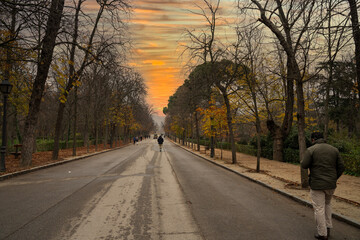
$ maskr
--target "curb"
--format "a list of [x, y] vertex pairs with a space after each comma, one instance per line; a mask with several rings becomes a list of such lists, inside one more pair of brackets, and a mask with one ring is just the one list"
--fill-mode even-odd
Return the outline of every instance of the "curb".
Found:
[[[278, 189], [274, 188], [271, 186], [267, 184], [252, 178], [244, 175], [239, 172], [236, 171], [225, 166], [215, 162], [210, 159], [207, 158], [182, 146], [180, 144], [176, 143], [171, 140], [171, 142], [180, 147], [188, 152], [193, 154], [215, 165], [234, 173], [251, 181], [261, 185], [276, 192], [293, 200], [308, 207], [312, 208], [312, 204], [309, 202], [305, 200]], [[340, 214], [334, 213], [332, 213], [333, 218], [346, 223], [360, 229], [360, 223], [347, 217]]]
[[96, 152], [80, 156], [71, 157], [69, 158], [65, 158], [64, 160], [52, 163], [45, 165], [40, 166], [28, 169], [2, 175], [0, 177], [0, 181], [4, 181], [4, 180], [12, 178], [17, 176], [22, 175], [39, 170], [48, 168], [64, 164], [78, 160], [84, 159], [90, 157], [104, 153], [120, 149], [129, 145], [131, 144], [127, 144], [119, 147], [108, 149], [98, 152]]

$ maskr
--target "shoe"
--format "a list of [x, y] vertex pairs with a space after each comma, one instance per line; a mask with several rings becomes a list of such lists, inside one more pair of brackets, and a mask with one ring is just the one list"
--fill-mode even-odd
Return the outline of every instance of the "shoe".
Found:
[[314, 237], [317, 239], [324, 240], [328, 240], [328, 237], [327, 236], [323, 236], [316, 234]]
[[330, 228], [327, 228], [327, 238], [330, 238]]

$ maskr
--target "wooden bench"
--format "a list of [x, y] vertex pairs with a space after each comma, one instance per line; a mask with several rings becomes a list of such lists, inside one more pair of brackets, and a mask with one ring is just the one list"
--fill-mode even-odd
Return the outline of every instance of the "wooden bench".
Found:
[[16, 144], [12, 147], [15, 147], [15, 152], [11, 152], [9, 153], [15, 156], [15, 159], [17, 159], [20, 154], [21, 156], [21, 152], [19, 150], [22, 146], [22, 144]]

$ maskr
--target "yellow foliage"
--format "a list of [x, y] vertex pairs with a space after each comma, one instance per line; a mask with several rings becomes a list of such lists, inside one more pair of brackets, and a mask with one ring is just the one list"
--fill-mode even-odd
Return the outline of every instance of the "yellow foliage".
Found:
[[61, 103], [66, 103], [67, 99], [65, 96], [66, 95], [60, 95], [59, 99]]
[[225, 136], [228, 131], [227, 119], [226, 114], [226, 108], [224, 105], [220, 106], [216, 106], [214, 97], [213, 99], [212, 97], [209, 103], [210, 105], [207, 109], [198, 108], [197, 111], [204, 116], [202, 120], [202, 129], [205, 135], [209, 137], [212, 136]]

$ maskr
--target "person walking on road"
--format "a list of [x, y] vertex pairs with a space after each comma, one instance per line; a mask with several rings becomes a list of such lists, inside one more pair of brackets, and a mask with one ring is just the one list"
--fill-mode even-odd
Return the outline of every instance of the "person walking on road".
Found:
[[343, 162], [340, 157], [338, 149], [326, 143], [321, 132], [315, 132], [311, 134], [311, 138], [313, 145], [307, 149], [301, 162], [301, 168], [310, 169], [309, 179], [310, 189], [310, 195], [314, 211], [315, 219], [317, 227], [317, 234], [315, 234], [315, 239], [328, 239], [330, 235], [330, 230], [332, 227], [332, 219], [331, 200], [335, 190], [337, 180], [342, 174], [345, 169]]
[[162, 135], [160, 135], [157, 140], [159, 145], [160, 153], [162, 150], [162, 145], [164, 141], [164, 138], [163, 140]]

